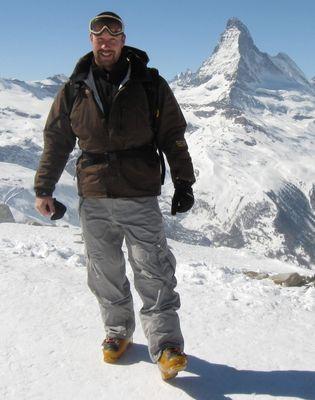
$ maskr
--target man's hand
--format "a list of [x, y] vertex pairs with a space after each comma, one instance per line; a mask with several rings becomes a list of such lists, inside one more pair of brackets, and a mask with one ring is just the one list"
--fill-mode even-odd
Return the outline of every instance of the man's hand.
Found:
[[51, 196], [48, 196], [44, 197], [36, 197], [35, 202], [35, 207], [40, 214], [44, 216], [49, 216], [55, 213], [54, 200]]
[[174, 185], [175, 187], [175, 191], [172, 199], [171, 214], [175, 216], [177, 212], [182, 213], [186, 212], [191, 209], [194, 203], [194, 199], [193, 190], [191, 186], [191, 183], [186, 181], [185, 181], [180, 180], [176, 181]]

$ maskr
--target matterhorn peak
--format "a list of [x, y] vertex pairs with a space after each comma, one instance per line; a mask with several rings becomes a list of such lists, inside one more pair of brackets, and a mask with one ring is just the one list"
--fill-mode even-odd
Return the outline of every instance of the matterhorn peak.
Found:
[[[220, 40], [210, 57], [205, 60], [200, 68], [195, 74], [191, 74], [190, 78], [190, 82], [194, 84], [201, 84], [211, 80], [215, 76], [223, 75], [223, 79], [229, 82], [235, 81], [237, 76], [241, 58], [251, 58], [253, 53], [257, 52], [258, 50], [255, 45], [248, 29], [238, 18], [234, 17], [227, 21], [226, 29], [224, 31], [221, 35]], [[187, 78], [184, 83], [181, 79], [181, 84], [187, 84]]]
[[242, 21], [235, 17], [231, 17], [233, 18], [228, 19], [226, 27], [226, 29], [236, 28], [237, 29], [241, 32], [251, 37], [250, 33], [248, 29]]
[[235, 17], [231, 17], [227, 22], [224, 32], [221, 34], [219, 42], [211, 56], [206, 59], [196, 73], [183, 74], [178, 76], [176, 84], [183, 87], [206, 85], [207, 90], [212, 90], [212, 94], [216, 93], [217, 101], [222, 101], [235, 104], [239, 107], [253, 104], [251, 96], [257, 89], [276, 90], [291, 90], [299, 89], [314, 92], [314, 81], [309, 81], [304, 74], [292, 59], [286, 53], [280, 53], [275, 56], [271, 56], [257, 48], [248, 29], [242, 21]]
[[244, 23], [237, 18], [233, 17], [228, 20], [227, 23], [226, 28], [222, 35], [221, 34], [221, 39], [218, 47], [222, 46], [226, 46], [228, 47], [233, 45], [232, 41], [237, 42], [240, 55], [244, 55], [249, 52], [255, 49], [255, 45], [251, 35], [248, 29]]

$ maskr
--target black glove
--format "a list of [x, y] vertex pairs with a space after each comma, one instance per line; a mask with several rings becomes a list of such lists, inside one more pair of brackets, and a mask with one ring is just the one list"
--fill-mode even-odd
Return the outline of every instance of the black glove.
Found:
[[56, 220], [61, 219], [64, 215], [67, 209], [65, 205], [58, 201], [54, 198], [54, 202], [55, 212], [51, 217], [50, 219], [52, 220]]
[[177, 180], [174, 185], [175, 187], [175, 191], [172, 199], [171, 214], [175, 216], [177, 212], [182, 213], [186, 212], [191, 209], [194, 203], [194, 199], [193, 190], [191, 186], [191, 183], [187, 181]]

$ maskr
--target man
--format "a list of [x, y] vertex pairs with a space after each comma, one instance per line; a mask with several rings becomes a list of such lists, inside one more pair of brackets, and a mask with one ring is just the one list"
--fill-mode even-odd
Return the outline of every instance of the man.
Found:
[[99, 303], [106, 333], [103, 348], [104, 362], [114, 362], [118, 360], [132, 341], [132, 336], [135, 328], [133, 303], [128, 280], [125, 273], [125, 261], [121, 246], [125, 238], [128, 251], [129, 261], [134, 273], [135, 287], [144, 303], [140, 313], [143, 328], [148, 341], [151, 359], [158, 364], [164, 379], [170, 379], [186, 367], [187, 359], [183, 351], [184, 343], [176, 310], [180, 307], [179, 295], [174, 291], [176, 285], [174, 257], [167, 245], [157, 197], [161, 190], [161, 170], [157, 147], [166, 154], [175, 188], [172, 204], [172, 213], [189, 211], [194, 202], [192, 186], [195, 180], [192, 163], [184, 137], [186, 123], [173, 94], [165, 80], [146, 66], [148, 58], [145, 52], [125, 45], [124, 23], [116, 13], [103, 12], [90, 21], [90, 38], [93, 51], [81, 58], [68, 82], [62, 87], [53, 104], [44, 131], [44, 150], [35, 179], [36, 207], [40, 213], [47, 216], [55, 213], [55, 205], [52, 194], [77, 139], [82, 152], [77, 164], [78, 191], [80, 196], [79, 211], [88, 262], [88, 284]]

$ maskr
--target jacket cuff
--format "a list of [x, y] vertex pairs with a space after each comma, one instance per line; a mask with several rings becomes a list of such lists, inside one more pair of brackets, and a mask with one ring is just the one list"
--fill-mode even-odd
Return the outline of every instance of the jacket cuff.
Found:
[[183, 180], [177, 177], [176, 177], [173, 183], [175, 188], [175, 189], [180, 188], [186, 189], [191, 188], [194, 183], [194, 181]]
[[34, 191], [36, 192], [35, 193], [36, 197], [42, 198], [47, 197], [52, 197], [52, 194], [53, 192], [49, 190], [42, 189], [38, 189]]

